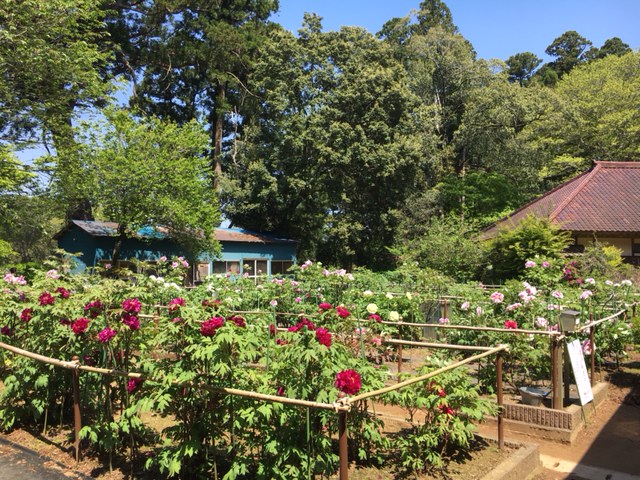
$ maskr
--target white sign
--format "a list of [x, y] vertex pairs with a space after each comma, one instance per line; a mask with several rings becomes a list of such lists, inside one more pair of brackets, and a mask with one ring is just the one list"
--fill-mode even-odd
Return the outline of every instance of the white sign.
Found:
[[576, 339], [566, 344], [576, 383], [580, 402], [583, 406], [593, 400], [593, 394], [581, 345], [580, 340]]

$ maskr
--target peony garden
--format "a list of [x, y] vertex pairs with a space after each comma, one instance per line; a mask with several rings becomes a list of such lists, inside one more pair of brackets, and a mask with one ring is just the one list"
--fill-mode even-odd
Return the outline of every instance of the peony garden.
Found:
[[[109, 467], [136, 464], [153, 478], [329, 478], [337, 474], [346, 479], [345, 463], [372, 466], [384, 465], [403, 475], [439, 472], [473, 443], [478, 422], [500, 415], [502, 391], [515, 392], [523, 385], [553, 386], [553, 346], [563, 339], [579, 339], [591, 368], [616, 362], [625, 355], [625, 345], [638, 341], [633, 280], [619, 276], [585, 276], [576, 261], [532, 259], [526, 263], [523, 276], [499, 286], [455, 283], [444, 277], [409, 264], [386, 274], [359, 269], [349, 272], [309, 261], [296, 265], [283, 277], [252, 278], [228, 274], [209, 277], [197, 287], [184, 287], [186, 259], [169, 259], [152, 266], [140, 264], [137, 272], [101, 270], [87, 275], [72, 275], [64, 262], [53, 262], [44, 269], [4, 275], [0, 295], [0, 371], [1, 375], [0, 426], [4, 431], [29, 426], [43, 432], [66, 430], [77, 459], [96, 455]], [[375, 410], [387, 404], [404, 410], [409, 425], [397, 435], [384, 435], [384, 420]], [[560, 317], [567, 310], [575, 311], [581, 327], [565, 332]], [[406, 356], [420, 354], [407, 365]]]

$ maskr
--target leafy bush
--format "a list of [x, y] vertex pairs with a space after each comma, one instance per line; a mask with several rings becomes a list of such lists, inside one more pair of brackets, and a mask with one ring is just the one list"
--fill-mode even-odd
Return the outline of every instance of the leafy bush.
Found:
[[525, 265], [527, 261], [537, 256], [550, 260], [558, 260], [566, 248], [572, 241], [569, 232], [561, 231], [546, 218], [529, 215], [516, 226], [502, 228], [495, 239], [491, 240], [488, 246], [488, 253], [491, 265], [491, 269], [487, 271], [487, 278], [495, 283], [520, 276], [525, 272]]

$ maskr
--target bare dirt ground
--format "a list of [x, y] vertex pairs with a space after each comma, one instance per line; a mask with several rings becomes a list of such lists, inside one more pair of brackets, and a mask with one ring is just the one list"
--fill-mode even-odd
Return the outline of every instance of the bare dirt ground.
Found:
[[[630, 352], [629, 358], [617, 369], [611, 367], [603, 371], [603, 375], [609, 382], [608, 398], [599, 406], [595, 415], [573, 445], [562, 444], [539, 438], [507, 432], [505, 440], [538, 443], [545, 468], [534, 480], [619, 480], [640, 479], [640, 352]], [[74, 461], [69, 432], [49, 431], [46, 438], [40, 432], [20, 429], [5, 435], [0, 435], [0, 480], [50, 480], [98, 478], [104, 480], [119, 480], [135, 478], [151, 478], [138, 467], [126, 466], [109, 471], [107, 460], [86, 455], [78, 465]], [[480, 479], [514, 450], [508, 449], [501, 451], [493, 445], [480, 442], [468, 456], [450, 464], [447, 470], [437, 477], [413, 477], [464, 480]], [[389, 469], [360, 469], [352, 466], [349, 477], [355, 480], [385, 480], [399, 478]], [[378, 406], [375, 411], [384, 418], [389, 433], [400, 430], [405, 414], [399, 408]], [[480, 433], [495, 437], [495, 427], [480, 425]]]

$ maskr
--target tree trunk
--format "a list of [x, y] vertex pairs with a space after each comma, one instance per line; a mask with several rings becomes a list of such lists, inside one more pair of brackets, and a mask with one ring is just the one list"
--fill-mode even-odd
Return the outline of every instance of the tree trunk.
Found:
[[215, 94], [216, 99], [212, 117], [212, 137], [214, 147], [212, 151], [213, 156], [212, 160], [214, 189], [219, 190], [220, 178], [222, 175], [222, 164], [221, 166], [222, 154], [223, 126], [224, 119], [226, 92], [225, 93], [226, 84], [219, 82]]
[[118, 234], [115, 240], [114, 246], [113, 248], [111, 262], [113, 267], [116, 269], [117, 263], [120, 259], [121, 252], [123, 243], [126, 238], [126, 229], [122, 226], [118, 226]]

